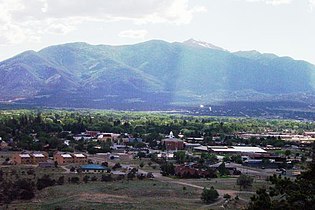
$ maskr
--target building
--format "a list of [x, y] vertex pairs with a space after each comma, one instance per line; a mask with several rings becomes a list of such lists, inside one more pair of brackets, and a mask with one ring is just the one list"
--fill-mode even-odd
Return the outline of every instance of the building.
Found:
[[72, 163], [79, 164], [87, 164], [88, 160], [86, 155], [77, 153], [75, 154], [71, 154], [59, 152], [58, 152], [54, 154], [54, 161], [56, 161], [59, 165], [72, 164]]
[[198, 143], [192, 143], [184, 142], [184, 146], [186, 150], [192, 149], [196, 147], [200, 147], [202, 145]]
[[212, 152], [224, 154], [229, 153], [235, 153], [239, 154], [248, 153], [266, 153], [268, 152], [258, 147], [239, 146], [208, 146], [208, 150], [212, 151]]
[[204, 140], [204, 138], [202, 137], [197, 138], [199, 137], [187, 137], [186, 140], [188, 142], [203, 142]]
[[91, 136], [92, 138], [96, 138], [98, 134], [99, 136], [100, 132], [101, 131], [85, 131], [84, 135], [85, 134]]
[[184, 144], [182, 140], [174, 138], [170, 138], [166, 139], [163, 139], [162, 141], [162, 145], [166, 147], [164, 148], [167, 150], [183, 150], [184, 148]]
[[82, 133], [83, 134], [78, 134], [73, 137], [76, 141], [82, 140], [87, 141], [92, 139], [92, 137], [90, 135]]
[[175, 166], [175, 175], [180, 177], [183, 178], [191, 178], [195, 177], [196, 178], [204, 177], [209, 177], [211, 174], [208, 170], [196, 168], [192, 167], [194, 166], [186, 165]]
[[220, 154], [241, 154], [258, 153], [267, 153], [267, 151], [259, 147], [240, 146], [200, 146], [198, 147], [194, 147], [194, 150], [196, 150]]
[[120, 134], [110, 133], [100, 133], [97, 138], [97, 140], [106, 142], [108, 141], [113, 142], [117, 142], [117, 141], [120, 136]]
[[83, 173], [102, 173], [107, 172], [108, 169], [109, 168], [101, 165], [93, 164], [86, 164], [88, 165], [84, 165], [80, 166], [81, 169]]
[[0, 138], [0, 150], [5, 149], [7, 149], [9, 145], [8, 144], [8, 143], [2, 140], [1, 141], [1, 136]]
[[80, 164], [86, 164], [88, 161], [87, 156], [83, 154], [72, 154], [73, 159], [73, 163]]
[[54, 156], [54, 161], [55, 161], [59, 164], [57, 165], [70, 164], [74, 162], [73, 156], [69, 154], [65, 153], [56, 153]]
[[39, 164], [41, 162], [46, 162], [48, 159], [48, 154], [45, 152], [40, 152], [42, 153], [37, 152], [35, 153], [14, 153], [12, 157], [13, 163], [16, 164]]
[[14, 155], [13, 153], [12, 159], [14, 164], [32, 164], [32, 159], [30, 155], [31, 154], [25, 154], [15, 153]]
[[41, 152], [43, 153], [31, 153], [32, 164], [39, 164], [41, 162], [46, 162], [48, 159], [48, 154], [45, 152]]

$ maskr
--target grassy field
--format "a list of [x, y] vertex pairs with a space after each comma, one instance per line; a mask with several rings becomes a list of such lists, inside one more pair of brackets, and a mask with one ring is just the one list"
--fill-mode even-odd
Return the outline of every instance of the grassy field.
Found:
[[[237, 178], [223, 178], [219, 179], [215, 178], [217, 179], [206, 180], [208, 179], [186, 179], [185, 182], [189, 183], [194, 184], [205, 187], [209, 187], [213, 186], [215, 189], [228, 190], [240, 190], [240, 186], [236, 184], [236, 182]], [[267, 188], [271, 185], [267, 181], [263, 180], [254, 179], [253, 186], [246, 189], [246, 191], [248, 191], [255, 192], [257, 189], [262, 188]]]
[[[210, 205], [206, 205], [201, 201], [200, 197], [202, 190], [174, 183], [161, 182], [156, 180], [138, 180], [128, 181], [124, 180], [113, 182], [93, 182], [77, 184], [68, 184], [46, 188], [36, 193], [36, 197], [31, 201], [16, 201], [8, 205], [8, 209], [50, 209], [126, 209], [222, 209], [222, 205], [226, 202], [221, 198], [214, 204]], [[208, 187], [213, 186], [217, 189], [228, 190], [239, 190], [239, 186], [235, 185], [236, 178], [227, 178], [225, 179], [215, 179], [211, 180], [199, 179], [195, 179], [185, 180], [185, 182], [200, 186], [204, 186]], [[247, 203], [252, 195], [251, 193], [242, 193], [238, 195], [241, 200], [237, 201], [234, 199], [226, 204], [224, 209], [240, 209]], [[267, 186], [265, 181], [256, 181], [253, 186], [249, 191], [255, 191], [258, 187]]]
[[75, 184], [50, 187], [38, 192], [35, 199], [30, 202], [18, 202], [8, 205], [9, 209], [54, 209], [58, 208], [65, 209], [201, 209], [208, 208], [201, 202], [200, 198], [201, 190], [195, 189], [188, 187], [184, 190], [182, 186], [180, 185], [164, 183], [152, 180], [146, 180], [140, 181], [101, 182], [73, 185]]

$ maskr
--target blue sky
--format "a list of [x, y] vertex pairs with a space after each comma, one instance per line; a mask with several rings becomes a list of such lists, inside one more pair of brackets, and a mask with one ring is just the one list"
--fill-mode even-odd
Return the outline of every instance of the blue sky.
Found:
[[0, 0], [0, 61], [29, 49], [38, 50], [47, 46], [64, 43], [81, 41], [93, 44], [108, 44], [112, 45], [131, 44], [154, 39], [160, 39], [172, 42], [176, 41], [180, 42], [192, 38], [214, 44], [230, 51], [247, 50], [257, 50], [261, 52], [268, 52], [283, 56], [288, 56], [298, 59], [303, 59], [315, 64], [315, 0]]

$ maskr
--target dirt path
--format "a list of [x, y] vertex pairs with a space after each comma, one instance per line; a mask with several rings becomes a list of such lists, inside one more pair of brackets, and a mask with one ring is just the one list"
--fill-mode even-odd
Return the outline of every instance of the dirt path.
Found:
[[[179, 180], [175, 180], [171, 178], [160, 175], [162, 174], [157, 173], [153, 173], [154, 176], [156, 180], [167, 183], [170, 183], [182, 185], [192, 187], [198, 189], [204, 189], [204, 187], [199, 185], [188, 183], [183, 179]], [[255, 194], [255, 192], [247, 191], [229, 190], [221, 190], [219, 189], [217, 190], [220, 196], [223, 196], [224, 194], [228, 194], [232, 196], [235, 196], [239, 194]]]
[[64, 173], [71, 173], [70, 169], [64, 166], [59, 166], [66, 171], [62, 172]]

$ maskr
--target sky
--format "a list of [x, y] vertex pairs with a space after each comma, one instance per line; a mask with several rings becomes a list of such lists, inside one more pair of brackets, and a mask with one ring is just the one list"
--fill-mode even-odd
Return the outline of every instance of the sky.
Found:
[[242, 50], [255, 50], [265, 53], [272, 53], [282, 56], [289, 56], [295, 59], [304, 60], [315, 64], [315, 0], [0, 0], [0, 60], [4, 60], [27, 50], [39, 50], [48, 46], [71, 42], [86, 42], [92, 44], [100, 44], [117, 45], [132, 44], [154, 39], [164, 40], [170, 42], [181, 42], [191, 38], [202, 41], [208, 42], [232, 52]]

